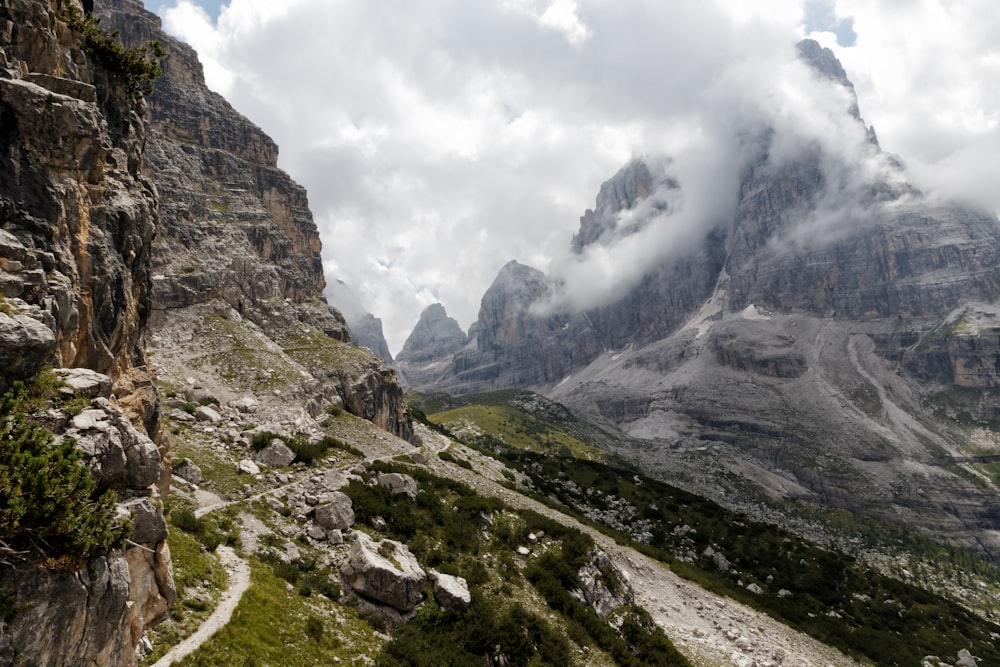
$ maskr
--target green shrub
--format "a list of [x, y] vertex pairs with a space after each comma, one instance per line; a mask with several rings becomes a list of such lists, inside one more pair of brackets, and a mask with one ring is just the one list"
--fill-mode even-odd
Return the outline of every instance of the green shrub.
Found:
[[265, 430], [254, 434], [251, 440], [251, 449], [254, 451], [260, 451], [269, 446], [273, 439], [278, 439], [282, 441], [286, 441], [285, 437], [270, 431]]
[[130, 522], [117, 520], [117, 496], [111, 489], [101, 492], [82, 460], [83, 456], [70, 439], [56, 443], [52, 435], [25, 414], [26, 393], [24, 384], [19, 382], [0, 398], [0, 536], [12, 559], [16, 554], [42, 556], [47, 566], [61, 569], [78, 567], [84, 559], [123, 546], [131, 528]]
[[306, 622], [305, 630], [307, 635], [312, 639], [318, 643], [322, 639], [324, 631], [324, 624], [321, 618], [314, 616], [310, 616]]
[[123, 82], [132, 94], [148, 94], [152, 92], [152, 81], [161, 75], [162, 71], [157, 59], [164, 56], [165, 52], [158, 41], [151, 41], [139, 48], [128, 48], [118, 41], [120, 35], [119, 31], [109, 32], [99, 27], [100, 19], [90, 14], [82, 17], [74, 7], [67, 5], [57, 15], [73, 29], [81, 33], [84, 39], [83, 49], [111, 74]]

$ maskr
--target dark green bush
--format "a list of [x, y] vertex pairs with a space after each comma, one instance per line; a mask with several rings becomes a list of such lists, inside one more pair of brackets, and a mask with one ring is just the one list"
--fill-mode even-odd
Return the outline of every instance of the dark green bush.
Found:
[[29, 397], [24, 384], [18, 382], [0, 398], [0, 537], [5, 547], [0, 556], [12, 559], [30, 554], [42, 557], [46, 565], [53, 568], [75, 568], [86, 558], [123, 546], [130, 531], [130, 522], [117, 520], [117, 496], [112, 490], [100, 491], [89, 470], [82, 463], [83, 456], [70, 439], [56, 443], [51, 433], [25, 415], [25, 404]]

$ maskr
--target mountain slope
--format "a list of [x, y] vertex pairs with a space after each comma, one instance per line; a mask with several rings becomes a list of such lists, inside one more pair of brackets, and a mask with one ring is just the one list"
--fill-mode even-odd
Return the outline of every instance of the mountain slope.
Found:
[[[995, 557], [1000, 553], [996, 476], [990, 464], [1000, 445], [990, 430], [977, 429], [995, 416], [995, 320], [1000, 289], [1000, 229], [995, 216], [920, 193], [908, 184], [902, 163], [880, 149], [874, 133], [860, 118], [852, 85], [831, 52], [805, 41], [799, 52], [828, 86], [847, 91], [842, 123], [858, 141], [846, 150], [813, 141], [790, 143], [771, 127], [747, 132], [731, 220], [702, 220], [701, 235], [681, 256], [664, 247], [664, 259], [609, 303], [583, 311], [554, 307], [564, 285], [526, 267], [514, 273], [506, 267], [486, 295], [467, 349], [423, 361], [438, 370], [429, 379], [401, 367], [417, 391], [462, 393], [527, 386], [643, 441], [640, 445], [616, 450], [647, 471], [742, 508], [802, 499], [915, 526]], [[630, 238], [674, 222], [672, 207], [684, 188], [670, 176], [669, 160], [630, 164], [601, 187], [595, 210], [585, 213], [571, 250], [585, 260], [589, 249], [614, 249]]]

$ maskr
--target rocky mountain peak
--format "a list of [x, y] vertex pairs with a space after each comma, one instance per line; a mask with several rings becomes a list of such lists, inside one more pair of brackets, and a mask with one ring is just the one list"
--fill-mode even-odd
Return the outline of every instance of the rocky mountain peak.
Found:
[[427, 307], [422, 313], [417, 323], [397, 357], [397, 361], [404, 364], [425, 362], [444, 358], [460, 350], [467, 343], [467, 337], [456, 320], [449, 317], [443, 305], [436, 303]]

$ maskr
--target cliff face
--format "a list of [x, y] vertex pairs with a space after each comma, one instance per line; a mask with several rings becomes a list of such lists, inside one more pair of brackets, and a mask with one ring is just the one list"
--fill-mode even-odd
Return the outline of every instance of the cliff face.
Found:
[[[275, 402], [272, 393], [277, 388], [289, 403], [310, 403], [309, 416], [317, 416], [327, 404], [338, 404], [397, 435], [412, 438], [412, 427], [402, 400], [402, 388], [394, 373], [375, 355], [348, 351], [350, 340], [345, 319], [325, 302], [321, 244], [304, 189], [277, 167], [278, 148], [270, 138], [205, 85], [202, 69], [192, 48], [162, 33], [159, 18], [144, 9], [138, 0], [106, 0], [97, 6], [103, 25], [119, 30], [128, 44], [157, 39], [164, 47], [163, 71], [148, 102], [150, 123], [146, 166], [160, 193], [162, 229], [153, 251], [153, 327], [162, 379], [182, 385], [189, 379], [212, 389], [220, 400], [234, 400], [246, 393], [267, 394], [275, 416], [289, 411]], [[190, 333], [212, 317], [221, 317], [254, 338], [256, 347], [270, 356], [270, 379], [257, 385], [236, 380], [228, 368], [239, 360], [248, 365], [247, 352], [230, 346], [231, 338], [195, 341], [207, 350], [221, 344], [212, 357], [190, 354]], [[212, 327], [200, 327], [205, 332], [222, 331]]]
[[[642, 443], [622, 453], [659, 474], [732, 504], [749, 503], [758, 492], [774, 500], [802, 498], [919, 526], [995, 555], [999, 553], [996, 490], [988, 471], [969, 466], [969, 455], [995, 455], [997, 447], [956, 428], [956, 421], [972, 425], [1000, 414], [993, 390], [999, 385], [996, 357], [1000, 291], [1000, 226], [993, 215], [928, 198], [907, 185], [901, 162], [880, 150], [874, 131], [864, 126], [847, 76], [830, 51], [805, 41], [798, 52], [829, 84], [848, 90], [847, 122], [858, 123], [860, 164], [851, 163], [805, 141], [793, 155], [772, 156], [774, 133], [749, 134], [733, 219], [705, 222], [703, 241], [683, 257], [663, 260], [622, 297], [589, 312], [535, 316], [534, 308], [554, 286], [537, 270], [506, 267], [484, 297], [479, 319], [469, 334], [477, 342], [456, 353], [430, 355], [436, 374], [416, 375], [415, 389], [458, 393], [527, 386], [613, 424]], [[579, 254], [655, 223], [649, 215], [669, 212], [669, 197], [657, 196], [680, 186], [642, 162], [628, 165], [602, 187], [594, 210], [585, 212], [571, 248]]]
[[6, 362], [0, 388], [35, 375], [43, 366], [90, 369], [77, 374], [56, 371], [72, 385], [66, 390], [91, 403], [74, 419], [57, 410], [49, 416], [57, 437], [74, 437], [101, 486], [117, 489], [124, 514], [134, 513], [133, 547], [88, 562], [77, 572], [57, 574], [35, 567], [0, 567], [0, 591], [19, 612], [0, 625], [0, 664], [123, 665], [135, 663], [135, 648], [143, 631], [162, 618], [174, 595], [157, 482], [167, 478], [166, 453], [160, 444], [158, 404], [141, 342], [149, 316], [151, 296], [150, 254], [157, 223], [156, 189], [141, 171], [145, 138], [142, 101], [121, 81], [84, 53], [81, 34], [56, 17], [56, 9], [73, 7], [82, 15], [79, 2], [0, 1], [0, 201], [0, 359]]

